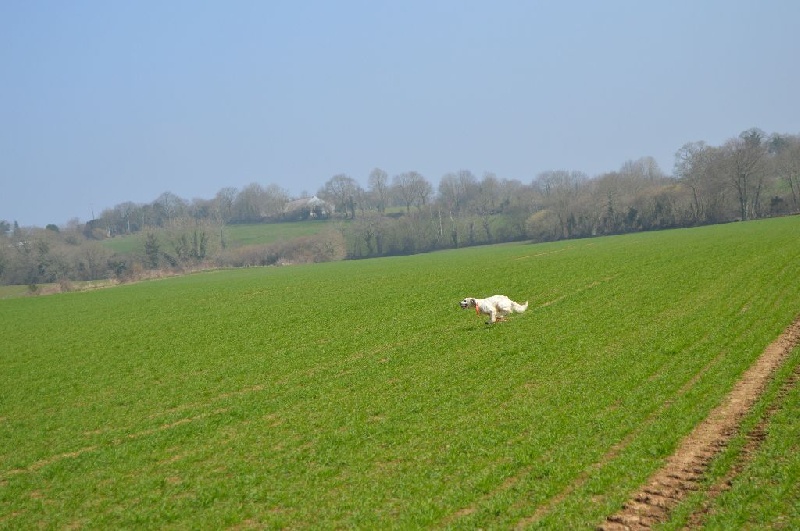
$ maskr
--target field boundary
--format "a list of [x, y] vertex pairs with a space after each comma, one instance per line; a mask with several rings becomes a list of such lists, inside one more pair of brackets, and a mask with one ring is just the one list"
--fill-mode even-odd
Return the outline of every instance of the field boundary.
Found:
[[757, 360], [743, 375], [723, 401], [681, 442], [677, 450], [667, 460], [664, 466], [653, 474], [650, 478], [623, 506], [621, 510], [607, 518], [600, 528], [607, 531], [645, 529], [667, 520], [671, 512], [689, 493], [700, 490], [702, 479], [711, 461], [737, 433], [741, 422], [761, 395], [775, 372], [788, 357], [794, 348], [800, 345], [800, 316], [774, 341], [768, 346]]

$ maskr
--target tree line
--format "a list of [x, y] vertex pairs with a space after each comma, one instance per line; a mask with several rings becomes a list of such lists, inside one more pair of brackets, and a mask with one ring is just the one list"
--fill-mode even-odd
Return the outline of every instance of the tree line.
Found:
[[[238, 266], [418, 253], [447, 248], [520, 240], [547, 241], [746, 220], [800, 212], [800, 135], [769, 133], [752, 128], [716, 147], [701, 141], [687, 143], [677, 151], [672, 175], [665, 174], [651, 156], [625, 162], [618, 170], [591, 177], [580, 171], [558, 170], [542, 172], [527, 183], [488, 172], [479, 177], [467, 169], [443, 175], [435, 186], [416, 170], [391, 176], [378, 167], [367, 176], [366, 188], [350, 176], [341, 173], [330, 178], [315, 194], [332, 208], [319, 210], [293, 198], [279, 185], [253, 183], [240, 190], [224, 187], [213, 198], [186, 200], [166, 191], [150, 204], [126, 202], [102, 211], [99, 217], [84, 224], [75, 219], [62, 228], [50, 224], [44, 229], [24, 229], [0, 220], [0, 283], [26, 284], [130, 275], [134, 270], [184, 267], [201, 264]], [[224, 227], [231, 224], [293, 221], [317, 217], [333, 217], [332, 230], [293, 243], [234, 250], [226, 246]], [[147, 236], [137, 253], [121, 255], [100, 244], [104, 238], [139, 233]]]

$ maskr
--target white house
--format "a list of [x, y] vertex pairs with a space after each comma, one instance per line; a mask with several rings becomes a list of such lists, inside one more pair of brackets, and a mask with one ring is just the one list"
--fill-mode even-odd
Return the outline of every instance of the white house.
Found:
[[298, 199], [287, 203], [284, 209], [284, 217], [291, 219], [322, 219], [330, 217], [335, 210], [333, 205], [315, 196], [311, 197]]

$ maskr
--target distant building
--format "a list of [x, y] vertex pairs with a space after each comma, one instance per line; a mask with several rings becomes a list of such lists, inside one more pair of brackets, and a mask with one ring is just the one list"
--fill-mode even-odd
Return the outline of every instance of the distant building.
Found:
[[315, 196], [312, 197], [299, 199], [287, 203], [284, 209], [284, 218], [290, 220], [323, 219], [329, 218], [335, 210], [333, 205]]

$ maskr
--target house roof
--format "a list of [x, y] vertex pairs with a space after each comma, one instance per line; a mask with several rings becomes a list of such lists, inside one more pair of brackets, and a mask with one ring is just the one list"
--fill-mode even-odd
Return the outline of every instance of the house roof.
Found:
[[284, 211], [287, 212], [293, 211], [307, 206], [311, 207], [322, 206], [330, 206], [327, 202], [315, 196], [294, 200], [286, 204]]

